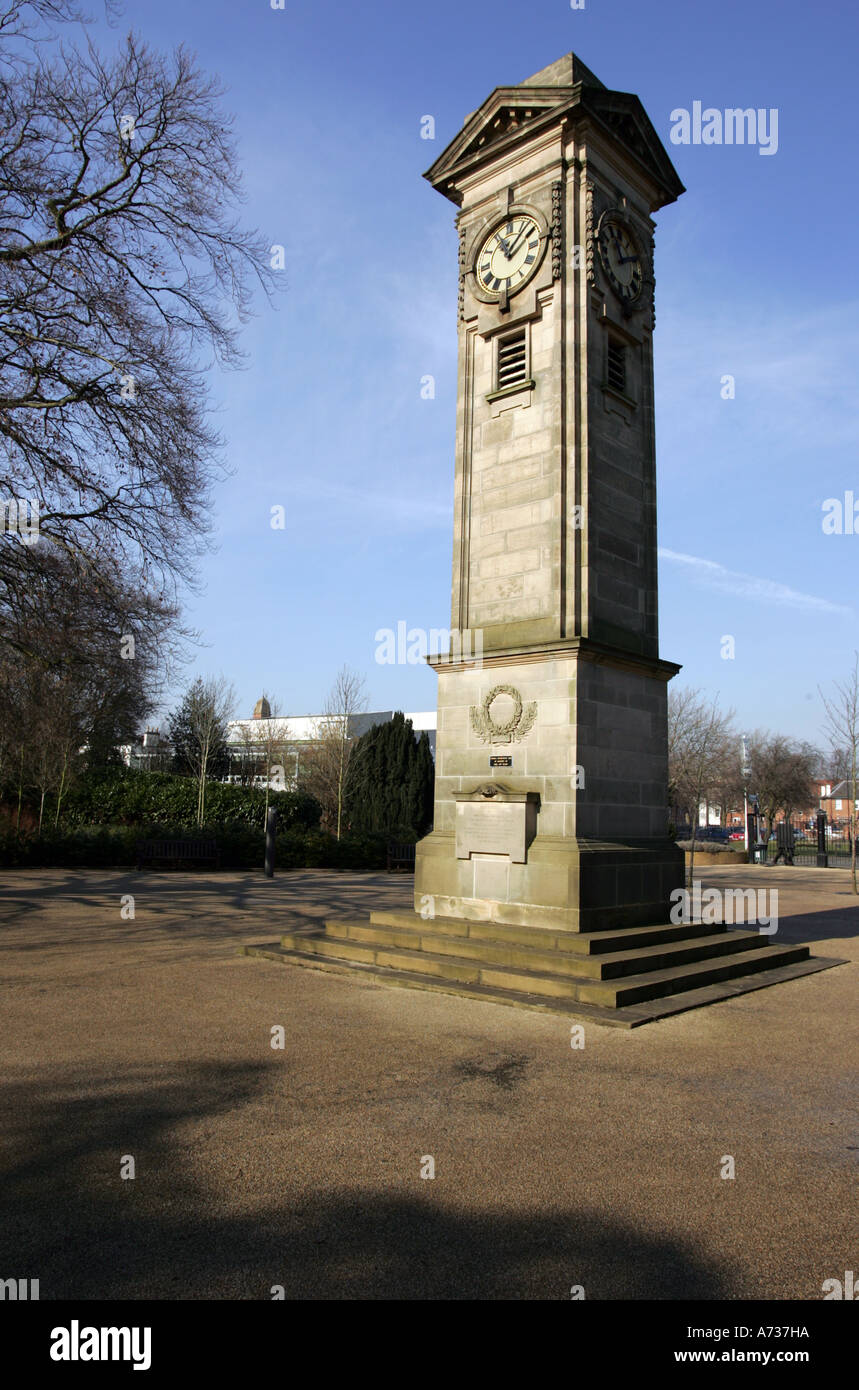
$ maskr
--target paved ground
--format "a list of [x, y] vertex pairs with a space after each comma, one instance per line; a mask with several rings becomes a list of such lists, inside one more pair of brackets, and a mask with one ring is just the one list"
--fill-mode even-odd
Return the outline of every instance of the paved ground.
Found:
[[[726, 868], [702, 870], [705, 884], [779, 887], [780, 941], [811, 940], [817, 953], [850, 958], [850, 964], [629, 1032], [587, 1025], [585, 1050], [571, 1050], [569, 1020], [236, 956], [239, 942], [272, 938], [299, 918], [408, 903], [410, 878], [308, 871], [281, 875], [38, 871], [0, 874], [4, 1018], [0, 1039], [0, 1277], [40, 1278], [42, 1298], [267, 1298], [278, 1283], [290, 1298], [569, 1298], [571, 1285], [583, 1285], [587, 1298], [820, 1299], [822, 1281], [859, 1268], [856, 1211], [857, 940], [859, 909], [845, 870]], [[124, 893], [135, 895], [135, 920], [120, 919]], [[135, 1158], [135, 1180], [119, 1178], [123, 1155]], [[724, 1154], [736, 1160], [735, 1180], [719, 1177]], [[435, 1180], [419, 1177], [424, 1154], [435, 1158]], [[274, 1024], [285, 1029], [284, 1051], [269, 1046]]]

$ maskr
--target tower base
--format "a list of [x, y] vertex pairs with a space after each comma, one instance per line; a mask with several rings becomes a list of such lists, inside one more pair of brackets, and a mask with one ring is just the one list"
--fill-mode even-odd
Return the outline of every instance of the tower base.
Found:
[[672, 841], [607, 842], [573, 837], [536, 836], [527, 849], [527, 863], [515, 863], [508, 855], [472, 852], [468, 858], [457, 857], [455, 835], [434, 831], [419, 843], [416, 850], [415, 909], [418, 914], [431, 911], [437, 916], [573, 932], [591, 932], [613, 927], [628, 927], [668, 921], [673, 890], [684, 886], [684, 854]]

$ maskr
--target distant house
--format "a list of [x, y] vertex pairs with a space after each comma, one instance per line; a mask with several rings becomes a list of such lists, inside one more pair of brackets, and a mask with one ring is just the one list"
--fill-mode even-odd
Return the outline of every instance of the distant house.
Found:
[[[820, 782], [820, 809], [825, 810], [828, 823], [844, 830], [849, 825], [851, 816], [850, 783], [846, 779], [836, 783]], [[859, 811], [859, 798], [854, 804], [854, 814]]]

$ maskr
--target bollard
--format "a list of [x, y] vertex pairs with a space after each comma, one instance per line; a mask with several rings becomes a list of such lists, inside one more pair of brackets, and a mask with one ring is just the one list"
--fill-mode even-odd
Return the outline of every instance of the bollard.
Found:
[[824, 811], [818, 811], [817, 816], [817, 846], [816, 867], [828, 867], [828, 856], [826, 846], [826, 816]]
[[266, 819], [265, 836], [265, 875], [271, 879], [274, 875], [275, 849], [277, 818], [277, 811], [273, 808], [269, 808]]

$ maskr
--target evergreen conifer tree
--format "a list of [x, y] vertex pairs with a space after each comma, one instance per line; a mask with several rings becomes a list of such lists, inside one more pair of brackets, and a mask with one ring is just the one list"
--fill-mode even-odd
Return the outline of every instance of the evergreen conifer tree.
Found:
[[432, 820], [434, 768], [428, 737], [424, 732], [416, 741], [412, 724], [401, 712], [396, 712], [390, 722], [372, 726], [354, 745], [348, 769], [345, 800], [349, 829], [355, 833], [384, 833], [394, 837], [418, 838], [426, 832]]

